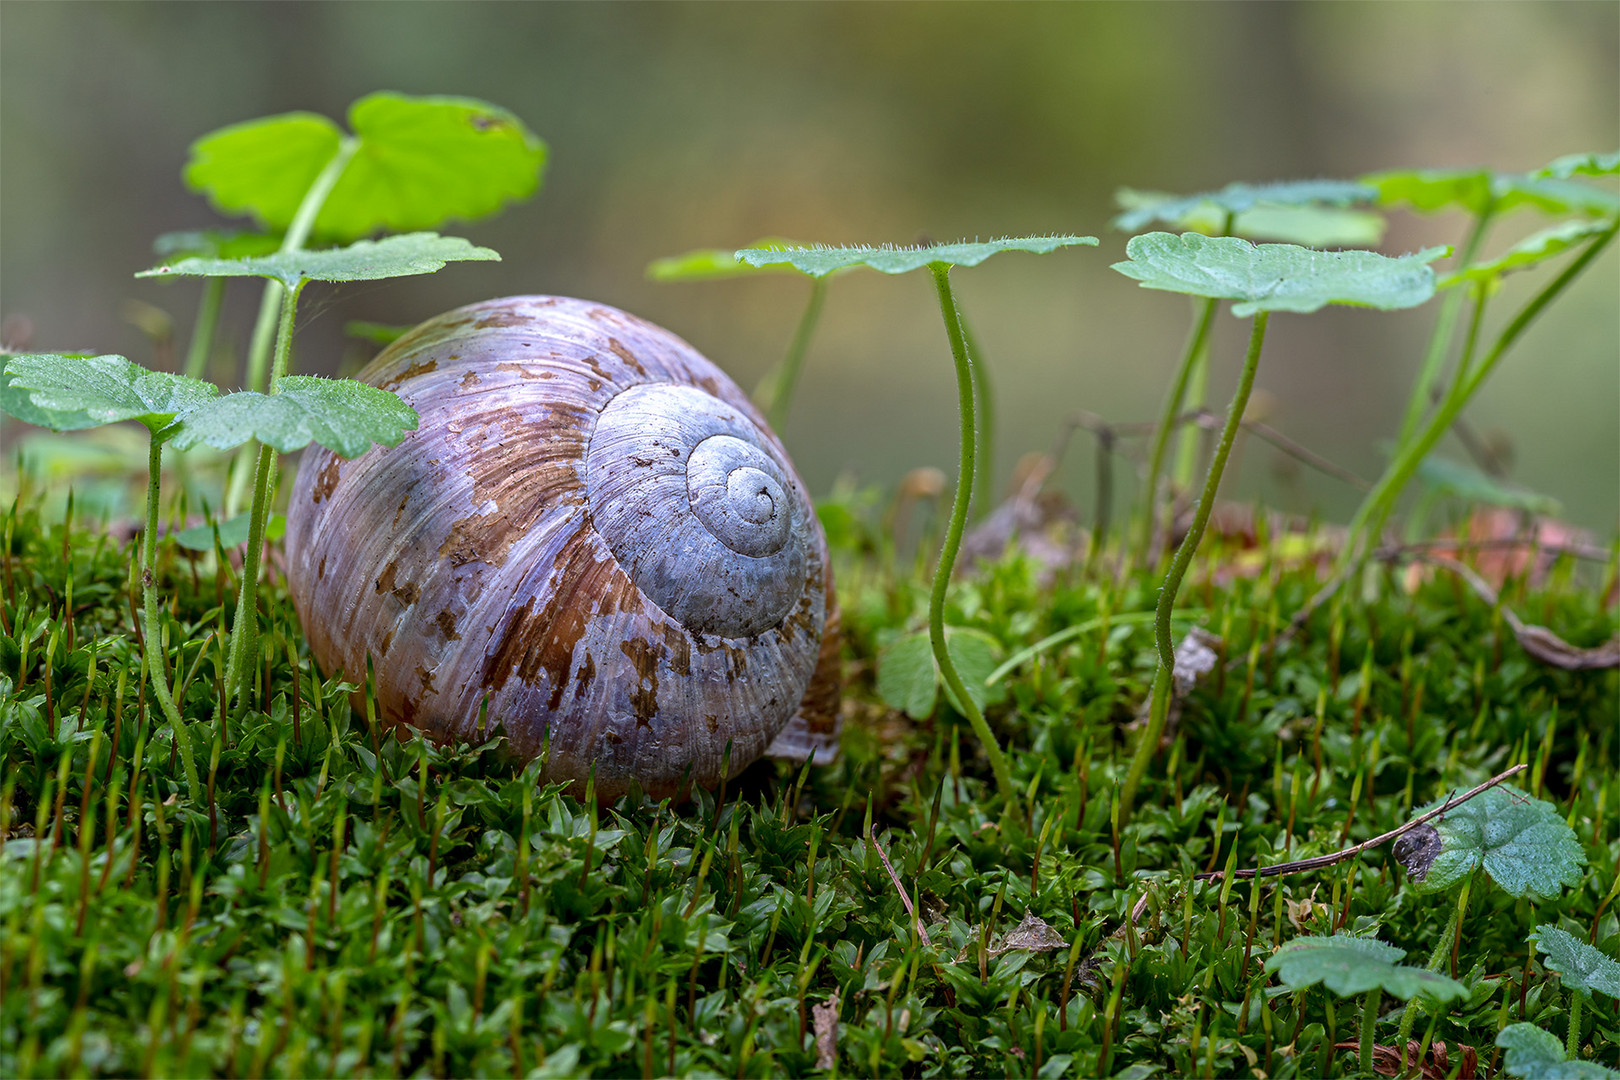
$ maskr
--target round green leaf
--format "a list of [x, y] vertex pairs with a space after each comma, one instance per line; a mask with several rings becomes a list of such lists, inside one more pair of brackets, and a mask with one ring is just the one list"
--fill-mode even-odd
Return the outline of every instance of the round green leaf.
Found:
[[1550, 515], [1558, 512], [1559, 504], [1552, 498], [1506, 483], [1471, 466], [1430, 455], [1418, 465], [1418, 476], [1425, 486], [1434, 491], [1472, 502]]
[[216, 209], [228, 215], [251, 215], [264, 227], [280, 231], [290, 224], [307, 190], [338, 150], [344, 134], [328, 117], [306, 112], [294, 112], [235, 124], [203, 136], [192, 144], [191, 155], [183, 174], [186, 185], [205, 194]]
[[1553, 925], [1543, 924], [1532, 930], [1532, 938], [1543, 955], [1545, 966], [1558, 974], [1565, 987], [1590, 998], [1595, 991], [1620, 1000], [1620, 964], [1596, 948]]
[[1278, 974], [1283, 983], [1296, 990], [1320, 982], [1339, 996], [1350, 996], [1378, 989], [1404, 1000], [1416, 998], [1438, 1005], [1469, 995], [1466, 986], [1436, 972], [1398, 964], [1405, 951], [1382, 941], [1345, 935], [1299, 937], [1287, 943], [1265, 963], [1265, 971]]
[[[1445, 891], [1481, 866], [1496, 884], [1512, 896], [1549, 899], [1558, 896], [1563, 888], [1579, 884], [1586, 858], [1579, 841], [1554, 806], [1507, 785], [1499, 785], [1446, 812], [1435, 824], [1443, 846], [1423, 881], [1413, 886], [1423, 892]], [[1444, 800], [1435, 800], [1422, 811], [1438, 807]]]
[[[1303, 204], [1296, 205], [1261, 202], [1233, 215], [1231, 234], [1251, 239], [1292, 243], [1310, 247], [1370, 246], [1381, 241], [1387, 223], [1380, 213], [1355, 210], [1335, 205]], [[1182, 197], [1122, 188], [1115, 193], [1116, 202], [1126, 211], [1114, 219], [1114, 226], [1132, 231], [1156, 219], [1179, 230], [1219, 234], [1226, 222], [1226, 209], [1211, 196]]]
[[1620, 211], [1620, 197], [1583, 183], [1561, 178], [1499, 173], [1484, 169], [1444, 169], [1436, 170], [1399, 170], [1365, 175], [1361, 180], [1377, 190], [1379, 204], [1386, 207], [1408, 206], [1417, 211], [1427, 213], [1459, 206], [1478, 216], [1491, 206], [1495, 214], [1529, 206], [1550, 214], [1580, 213], [1596, 216], [1610, 216]]
[[[100, 426], [102, 422], [91, 417], [82, 410], [54, 410], [42, 408], [34, 402], [30, 391], [13, 385], [13, 373], [10, 366], [13, 361], [28, 354], [0, 354], [0, 411], [26, 423], [59, 431], [80, 430]], [[61, 354], [39, 354], [55, 359]]]
[[270, 255], [232, 259], [193, 257], [137, 273], [135, 277], [163, 277], [181, 275], [218, 277], [251, 276], [277, 279], [290, 289], [307, 280], [342, 282], [385, 279], [435, 272], [451, 261], [500, 261], [499, 254], [490, 249], [475, 246], [464, 239], [424, 232], [390, 236], [377, 241], [361, 240], [345, 247], [312, 251], [278, 252]]
[[418, 415], [396, 395], [354, 380], [287, 375], [278, 382], [277, 392], [268, 395], [245, 391], [222, 396], [182, 417], [172, 443], [181, 450], [204, 444], [226, 450], [255, 439], [282, 452], [292, 452], [316, 441], [345, 457], [356, 458], [374, 443], [392, 447], [417, 426]]
[[1261, 184], [1232, 183], [1217, 191], [1184, 196], [1134, 191], [1125, 187], [1115, 194], [1124, 211], [1111, 224], [1122, 231], [1135, 232], [1155, 221], [1181, 228], [1192, 228], [1209, 232], [1217, 231], [1227, 214], [1241, 215], [1259, 208], [1322, 208], [1371, 204], [1379, 193], [1373, 188], [1360, 182], [1319, 179]]
[[[246, 543], [250, 536], [251, 512], [245, 511], [223, 522], [210, 522], [184, 529], [174, 534], [174, 539], [179, 546], [188, 550], [201, 551], [210, 551], [214, 549], [216, 529], [220, 546], [227, 551]], [[285, 532], [286, 521], [284, 514], [272, 513], [266, 523], [265, 538], [272, 541], [279, 539]]]
[[[735, 249], [696, 249], [680, 255], [656, 259], [647, 265], [647, 278], [661, 282], [700, 281], [721, 279], [765, 273], [792, 273], [794, 268], [783, 264], [756, 266], [739, 260]], [[754, 249], [790, 249], [804, 246], [779, 238], [764, 238], [747, 246]]]
[[1523, 1021], [1507, 1026], [1498, 1035], [1494, 1044], [1506, 1050], [1503, 1065], [1504, 1071], [1523, 1080], [1620, 1080], [1620, 1073], [1592, 1062], [1566, 1060], [1564, 1046], [1557, 1037]]
[[189, 256], [232, 258], [270, 254], [276, 251], [280, 245], [279, 239], [270, 234], [217, 229], [203, 229], [171, 232], [159, 235], [153, 242], [153, 253], [160, 257], [170, 259]]
[[1129, 261], [1113, 264], [1113, 269], [1140, 282], [1143, 287], [1236, 301], [1232, 313], [1244, 318], [1262, 311], [1312, 312], [1330, 303], [1370, 306], [1386, 310], [1414, 307], [1434, 294], [1434, 273], [1426, 264], [1449, 253], [1447, 248], [1433, 248], [1396, 258], [1361, 250], [1327, 252], [1286, 244], [1254, 245], [1237, 237], [1210, 237], [1197, 233], [1149, 233], [1134, 237], [1126, 244]]
[[50, 414], [83, 415], [98, 425], [132, 419], [139, 420], [156, 434], [179, 416], [217, 396], [219, 390], [211, 383], [179, 375], [148, 370], [116, 354], [90, 357], [53, 354], [11, 356], [7, 365], [13, 387], [28, 391], [34, 405]]
[[[351, 241], [381, 229], [404, 231], [434, 228], [452, 218], [472, 220], [497, 212], [507, 203], [529, 197], [538, 189], [547, 154], [546, 145], [509, 111], [469, 97], [413, 97], [384, 91], [360, 99], [349, 110], [349, 122], [359, 146], [318, 213], [313, 234], [330, 240]], [[226, 214], [250, 214], [269, 229], [286, 230], [314, 179], [337, 153], [345, 133], [328, 118], [308, 113], [292, 113], [231, 126], [197, 140], [184, 179]]]
[[1096, 237], [1054, 236], [1011, 238], [982, 242], [962, 242], [911, 247], [885, 246], [821, 246], [778, 248], [745, 248], [734, 253], [737, 259], [752, 266], [787, 265], [813, 277], [822, 277], [847, 267], [863, 266], [888, 274], [901, 274], [940, 263], [956, 266], [975, 266], [996, 253], [1004, 251], [1021, 251], [1043, 254], [1068, 246], [1098, 244]]
[[[899, 639], [880, 651], [878, 658], [877, 689], [885, 703], [915, 719], [924, 719], [932, 713], [943, 681], [934, 658], [929, 633], [922, 631]], [[973, 628], [946, 626], [946, 647], [971, 698], [982, 711], [989, 702], [1003, 693], [1003, 688], [986, 686], [987, 676], [995, 670], [1000, 646], [991, 635]], [[962, 711], [951, 696], [952, 705]]]

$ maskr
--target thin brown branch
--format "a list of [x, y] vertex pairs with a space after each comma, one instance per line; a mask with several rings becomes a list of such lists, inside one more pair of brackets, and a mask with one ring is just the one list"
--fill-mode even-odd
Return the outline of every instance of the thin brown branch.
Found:
[[904, 887], [881, 846], [877, 845], [870, 829], [865, 840], [876, 851], [886, 870], [908, 914], [913, 920], [915, 927], [924, 946], [931, 948], [931, 940], [917, 913]]
[[[1528, 768], [1528, 764], [1519, 764], [1476, 786], [1460, 796], [1453, 793], [1439, 806], [1390, 831], [1363, 842], [1330, 854], [1263, 867], [1247, 868], [1233, 871], [1234, 878], [1247, 880], [1256, 877], [1273, 877], [1325, 868], [1349, 860], [1364, 851], [1384, 844], [1451, 810]], [[1225, 875], [1225, 870], [1196, 874], [1193, 880], [1221, 880]]]

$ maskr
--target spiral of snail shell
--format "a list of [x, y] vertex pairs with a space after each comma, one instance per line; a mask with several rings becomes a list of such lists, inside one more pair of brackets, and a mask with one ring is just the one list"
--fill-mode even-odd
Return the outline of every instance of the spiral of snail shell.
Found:
[[440, 741], [474, 739], [499, 722], [515, 752], [529, 759], [546, 752], [545, 779], [573, 781], [577, 793], [593, 773], [597, 797], [613, 798], [635, 781], [654, 798], [678, 793], [686, 781], [710, 787], [768, 751], [774, 741], [817, 744], [836, 736], [839, 636], [826, 543], [802, 482], [754, 406], [726, 375], [674, 334], [608, 306], [573, 299], [528, 295], [470, 305], [421, 324], [386, 349], [358, 378], [397, 393], [420, 414], [420, 426], [395, 448], [376, 447], [352, 461], [311, 445], [291, 492], [285, 545], [289, 588], [318, 662], [361, 685], [370, 659], [381, 722], [415, 728]]

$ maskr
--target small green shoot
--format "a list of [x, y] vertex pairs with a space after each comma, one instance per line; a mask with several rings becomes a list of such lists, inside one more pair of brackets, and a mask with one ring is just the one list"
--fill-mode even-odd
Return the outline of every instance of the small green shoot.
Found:
[[[1112, 267], [1146, 287], [1234, 301], [1233, 314], [1253, 317], [1249, 347], [1242, 372], [1189, 529], [1173, 557], [1158, 599], [1156, 630], [1159, 664], [1151, 694], [1151, 712], [1120, 794], [1121, 820], [1128, 816], [1139, 785], [1155, 753], [1167, 717], [1174, 660], [1170, 623], [1177, 593], [1209, 521], [1223, 472], [1252, 387], [1271, 311], [1310, 312], [1334, 302], [1387, 309], [1409, 308], [1425, 302], [1434, 292], [1434, 273], [1427, 264], [1447, 252], [1441, 247], [1397, 258], [1366, 251], [1323, 252], [1282, 244], [1253, 245], [1236, 237], [1208, 237], [1195, 233], [1148, 233], [1133, 238], [1127, 245], [1128, 260]], [[1154, 494], [1150, 477], [1149, 498]]]
[[1374, 1033], [1381, 993], [1388, 993], [1403, 1000], [1418, 1000], [1437, 1006], [1468, 996], [1468, 989], [1459, 982], [1434, 972], [1397, 963], [1406, 951], [1375, 939], [1337, 935], [1330, 937], [1312, 936], [1293, 939], [1265, 962], [1264, 971], [1277, 974], [1280, 980], [1295, 992], [1320, 982], [1340, 997], [1365, 994], [1361, 1016], [1360, 1061], [1362, 1072], [1371, 1073]]
[[1020, 800], [1002, 751], [956, 667], [947, 647], [943, 619], [945, 599], [971, 501], [976, 461], [974, 375], [957, 304], [949, 283], [949, 270], [955, 265], [974, 266], [1002, 250], [1045, 254], [1069, 246], [1098, 244], [1096, 237], [1056, 236], [1015, 238], [912, 247], [858, 246], [739, 250], [736, 259], [754, 266], [786, 264], [818, 280], [845, 267], [862, 266], [893, 275], [925, 268], [932, 274], [957, 374], [960, 428], [958, 481], [947, 532], [933, 584], [930, 607], [930, 641], [942, 678], [967, 716], [988, 757], [1006, 807], [1016, 814]]
[[1582, 1005], [1596, 992], [1620, 1000], [1620, 964], [1599, 950], [1556, 926], [1544, 924], [1536, 927], [1531, 936], [1538, 951], [1543, 954], [1545, 967], [1558, 974], [1561, 982], [1572, 993], [1565, 1050], [1571, 1059], [1578, 1058], [1580, 1042]]
[[1505, 1050], [1503, 1071], [1522, 1080], [1620, 1080], [1620, 1072], [1593, 1062], [1571, 1060], [1556, 1037], [1528, 1022], [1520, 1021], [1506, 1027], [1496, 1036], [1495, 1045]]

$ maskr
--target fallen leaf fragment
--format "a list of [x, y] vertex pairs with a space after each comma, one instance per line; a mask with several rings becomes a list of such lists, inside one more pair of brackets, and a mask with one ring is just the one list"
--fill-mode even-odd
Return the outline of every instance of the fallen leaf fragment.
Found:
[[830, 994], [826, 1003], [812, 1006], [812, 1019], [817, 1056], [816, 1069], [831, 1070], [837, 1062], [837, 1027], [840, 1004], [839, 996], [836, 990]]
[[[1448, 1045], [1441, 1041], [1432, 1042], [1428, 1058], [1418, 1061], [1421, 1045], [1416, 1039], [1407, 1042], [1407, 1062], [1418, 1064], [1422, 1080], [1444, 1080], [1455, 1075], [1456, 1080], [1476, 1080], [1478, 1065], [1477, 1052], [1472, 1045], [1458, 1044], [1453, 1048], [1460, 1052], [1460, 1070], [1453, 1075]], [[1396, 1076], [1402, 1072], [1400, 1051], [1397, 1047], [1383, 1044], [1375, 1044], [1373, 1048], [1373, 1068], [1380, 1076]], [[1339, 1042], [1334, 1044], [1334, 1050], [1359, 1050], [1359, 1042]]]

